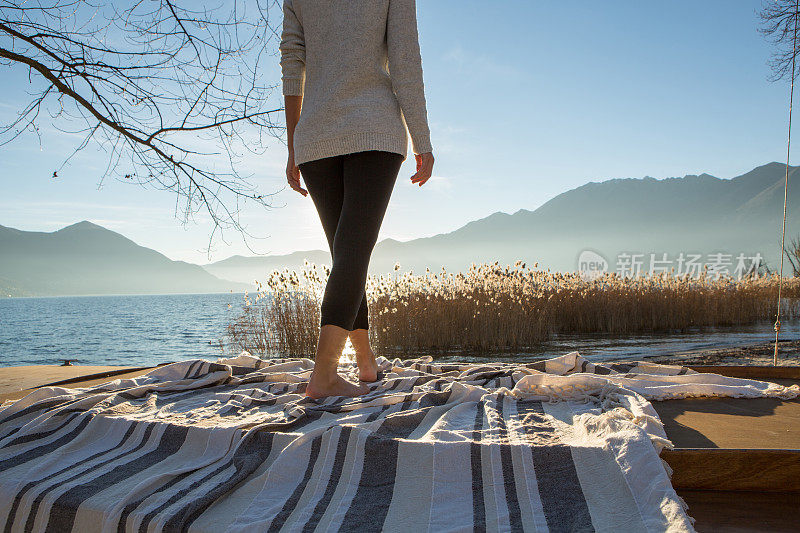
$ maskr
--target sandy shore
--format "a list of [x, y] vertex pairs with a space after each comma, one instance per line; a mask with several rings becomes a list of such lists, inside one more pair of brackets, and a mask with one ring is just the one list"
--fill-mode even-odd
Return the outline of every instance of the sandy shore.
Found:
[[[714, 349], [704, 349], [677, 353], [664, 356], [648, 356], [643, 359], [656, 363], [686, 365], [736, 365], [769, 366], [773, 365], [774, 342], [769, 342], [743, 346]], [[800, 341], [779, 341], [778, 366], [800, 366]]]
[[[77, 377], [96, 375], [95, 379], [88, 379], [77, 384], [63, 384], [67, 388], [78, 386], [90, 386], [118, 379], [135, 377], [146, 373], [153, 368], [144, 369], [135, 367], [117, 366], [82, 365], [65, 366], [55, 365], [30, 365], [26, 366], [12, 366], [0, 367], [0, 403], [9, 399], [18, 399], [31, 392], [31, 388]], [[127, 370], [127, 372], [110, 376], [102, 375], [106, 373]]]

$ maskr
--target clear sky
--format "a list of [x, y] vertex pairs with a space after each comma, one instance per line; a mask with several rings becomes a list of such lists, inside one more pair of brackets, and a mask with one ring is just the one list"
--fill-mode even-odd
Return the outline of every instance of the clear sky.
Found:
[[[771, 46], [757, 30], [760, 0], [678, 0], [669, 2], [589, 1], [561, 2], [518, 0], [495, 2], [468, 0], [418, 0], [418, 17], [429, 118], [436, 161], [433, 178], [421, 188], [408, 182], [415, 169], [411, 150], [399, 178], [379, 237], [403, 240], [447, 232], [495, 212], [535, 208], [560, 193], [590, 181], [647, 176], [661, 178], [706, 172], [730, 179], [766, 162], [785, 160], [787, 83], [768, 81]], [[54, 131], [43, 121], [43, 144], [30, 135], [0, 149], [0, 224], [27, 230], [51, 231], [87, 218], [175, 259], [204, 263], [211, 225], [203, 218], [184, 227], [176, 216], [173, 194], [108, 179], [99, 187], [106, 154], [94, 149], [83, 152], [53, 180], [52, 173], [76, 146], [77, 139]], [[285, 185], [285, 147], [273, 138], [266, 154], [244, 162], [264, 194], [277, 192], [273, 208], [245, 207], [242, 219], [250, 232], [266, 238], [251, 242], [259, 253], [281, 253], [327, 246], [310, 197], [302, 197]], [[4, 71], [0, 89], [0, 117], [6, 121], [24, 100], [28, 75], [20, 68]], [[215, 243], [210, 261], [236, 254], [252, 255], [233, 230]], [[277, 49], [271, 71], [263, 73], [276, 79], [275, 103], [281, 105]]]

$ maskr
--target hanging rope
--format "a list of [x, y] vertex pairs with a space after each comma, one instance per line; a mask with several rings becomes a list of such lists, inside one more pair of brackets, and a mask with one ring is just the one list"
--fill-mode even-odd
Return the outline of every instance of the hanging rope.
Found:
[[783, 272], [783, 261], [785, 253], [785, 233], [788, 190], [789, 166], [790, 145], [791, 141], [792, 109], [795, 72], [795, 57], [797, 52], [798, 12], [800, 8], [800, 0], [796, 0], [794, 14], [794, 26], [792, 56], [792, 63], [790, 89], [788, 130], [787, 139], [787, 149], [785, 173], [783, 212], [783, 221], [781, 243], [779, 282], [777, 304], [776, 320], [774, 325], [775, 335], [775, 342], [773, 358], [773, 365], [777, 367], [778, 355], [778, 347], [780, 327], [781, 295]]

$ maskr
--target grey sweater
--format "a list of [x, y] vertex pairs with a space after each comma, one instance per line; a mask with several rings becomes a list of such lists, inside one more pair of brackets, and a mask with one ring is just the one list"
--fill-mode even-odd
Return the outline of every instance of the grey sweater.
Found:
[[432, 151], [427, 116], [417, 25], [415, 0], [283, 0], [284, 21], [280, 45], [283, 95], [303, 95], [302, 109], [294, 134], [294, 150], [295, 164], [331, 156], [369, 150], [380, 150], [400, 153], [406, 159], [409, 133], [416, 154]]

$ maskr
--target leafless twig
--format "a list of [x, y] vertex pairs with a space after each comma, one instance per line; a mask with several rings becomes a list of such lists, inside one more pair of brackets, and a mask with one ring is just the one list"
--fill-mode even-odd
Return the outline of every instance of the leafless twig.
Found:
[[276, 50], [280, 34], [269, 21], [277, 0], [216, 0], [218, 5], [187, 0], [130, 0], [126, 2], [93, 0], [0, 0], [0, 66], [26, 69], [35, 93], [12, 121], [0, 126], [0, 147], [11, 142], [27, 131], [40, 136], [40, 125], [44, 120], [58, 130], [83, 136], [75, 150], [54, 172], [54, 177], [78, 151], [95, 142], [108, 153], [108, 165], [99, 182], [109, 176], [176, 193], [184, 225], [198, 212], [205, 211], [213, 223], [208, 250], [210, 254], [215, 232], [230, 228], [238, 229], [245, 241], [252, 236], [239, 222], [240, 207], [247, 200], [268, 208], [273, 194], [262, 194], [238, 168], [245, 153], [263, 154], [265, 135], [280, 138], [284, 128], [280, 122], [282, 107], [269, 101], [277, 86], [263, 79], [263, 67], [274, 58], [269, 50]]

